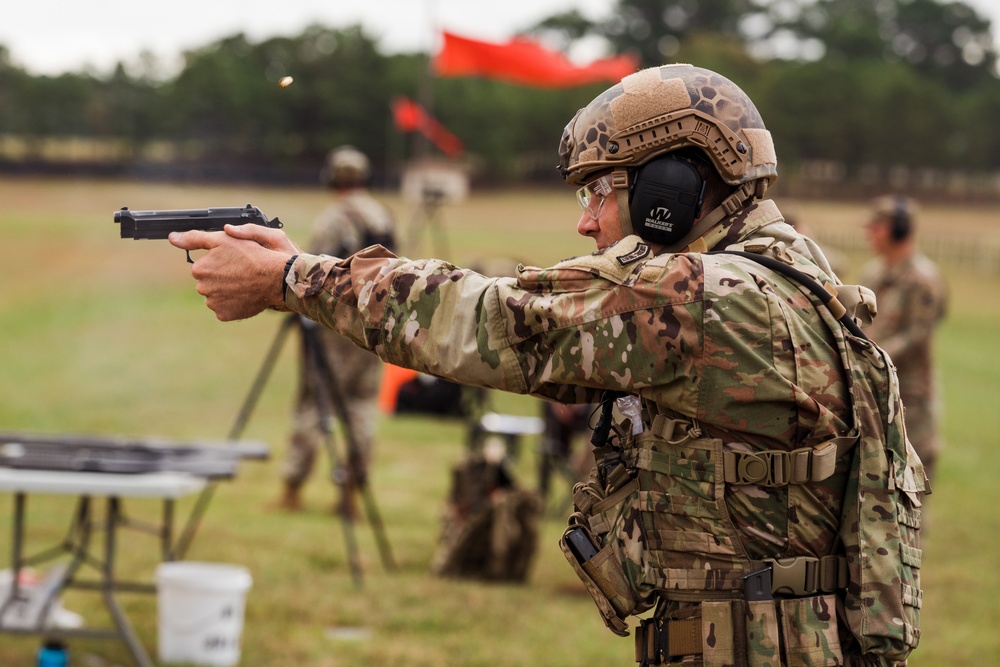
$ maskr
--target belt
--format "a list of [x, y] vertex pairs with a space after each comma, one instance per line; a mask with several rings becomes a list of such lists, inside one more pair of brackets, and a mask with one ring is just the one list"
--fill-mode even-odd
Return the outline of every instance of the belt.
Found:
[[651, 618], [643, 619], [635, 629], [635, 660], [642, 666], [665, 664], [680, 656], [699, 655], [703, 654], [701, 621], [700, 617], [680, 620], [670, 620]]
[[771, 567], [772, 592], [777, 595], [784, 595], [800, 597], [833, 592], [847, 588], [848, 579], [848, 569], [846, 557], [837, 555], [830, 555], [819, 558], [802, 556], [777, 559], [767, 559], [752, 563], [756, 566]]

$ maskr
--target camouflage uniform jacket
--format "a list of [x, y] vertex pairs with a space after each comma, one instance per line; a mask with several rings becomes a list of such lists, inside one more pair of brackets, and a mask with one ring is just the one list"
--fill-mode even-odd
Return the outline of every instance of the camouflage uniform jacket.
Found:
[[925, 464], [933, 463], [938, 447], [936, 432], [938, 403], [932, 354], [933, 335], [946, 312], [947, 294], [944, 282], [933, 262], [919, 252], [891, 267], [881, 259], [874, 260], [863, 268], [862, 283], [874, 291], [878, 300], [878, 317], [867, 333], [891, 358], [897, 369], [901, 397], [906, 408], [906, 428], [911, 442]]
[[[632, 392], [666, 412], [698, 420], [707, 433], [740, 447], [788, 450], [844, 434], [849, 416], [844, 374], [833, 336], [804, 290], [749, 260], [733, 256], [691, 253], [652, 255], [649, 246], [633, 235], [602, 251], [564, 261], [549, 269], [521, 268], [516, 278], [489, 279], [440, 261], [402, 259], [376, 247], [346, 259], [300, 255], [288, 276], [287, 305], [373, 350], [386, 361], [464, 383], [535, 395], [569, 403], [598, 402], [604, 389]], [[760, 513], [749, 497], [733, 515], [750, 559], [791, 555], [824, 555], [832, 552], [837, 526], [837, 491], [844, 478], [838, 474], [826, 484], [781, 491], [782, 500], [771, 513]], [[706, 236], [710, 247], [722, 249], [761, 239], [825, 275], [830, 270], [818, 248], [783, 222], [775, 204], [766, 200], [737, 214], [729, 223]], [[830, 509], [815, 522], [795, 516], [796, 505], [817, 503]]]
[[[748, 653], [757, 657], [750, 664], [776, 664], [779, 642], [787, 665], [887, 664], [904, 658], [918, 637], [917, 621], [901, 608], [919, 602], [919, 581], [909, 568], [900, 576], [899, 556], [919, 568], [919, 549], [900, 540], [919, 519], [896, 511], [894, 488], [915, 496], [922, 488], [923, 473], [904, 438], [895, 377], [882, 352], [865, 340], [852, 337], [804, 286], [742, 256], [694, 252], [655, 254], [639, 237], [631, 236], [600, 252], [566, 260], [548, 269], [520, 268], [515, 278], [488, 278], [437, 260], [410, 261], [374, 247], [346, 259], [300, 255], [287, 276], [286, 304], [393, 363], [464, 383], [529, 394], [569, 403], [598, 402], [606, 389], [640, 396], [644, 431], [624, 440], [621, 451], [638, 476], [584, 508], [601, 553], [582, 566], [571, 559], [611, 630], [625, 634], [624, 617], [640, 614], [660, 598], [669, 623], [682, 623], [698, 640], [679, 655], [703, 652], [697, 663], [712, 667], [742, 664]], [[775, 205], [767, 200], [743, 210], [703, 236], [709, 250], [738, 249], [767, 254], [843, 291], [817, 246], [784, 223]], [[765, 559], [838, 560], [836, 553], [846, 554], [849, 583], [834, 569], [824, 595], [748, 602], [744, 632], [734, 626], [743, 593], [740, 581]], [[833, 439], [857, 441], [856, 456], [838, 456], [826, 476], [773, 486], [729, 480], [728, 462], [816, 447], [828, 450]], [[663, 430], [665, 421], [684, 424], [679, 436]], [[646, 618], [637, 637], [637, 650], [648, 641]], [[590, 573], [614, 562], [612, 572]]]

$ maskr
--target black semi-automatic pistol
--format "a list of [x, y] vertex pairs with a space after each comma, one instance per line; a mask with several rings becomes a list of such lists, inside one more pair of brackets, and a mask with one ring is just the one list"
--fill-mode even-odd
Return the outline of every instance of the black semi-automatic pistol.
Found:
[[[171, 232], [181, 232], [193, 230], [212, 231], [222, 231], [226, 224], [234, 225], [255, 224], [273, 228], [280, 228], [284, 226], [278, 218], [270, 219], [257, 207], [248, 204], [244, 207], [220, 207], [204, 209], [160, 210], [129, 210], [126, 206], [114, 213], [114, 221], [120, 224], [121, 238], [144, 239], [166, 239]], [[192, 263], [189, 252], [186, 261]]]

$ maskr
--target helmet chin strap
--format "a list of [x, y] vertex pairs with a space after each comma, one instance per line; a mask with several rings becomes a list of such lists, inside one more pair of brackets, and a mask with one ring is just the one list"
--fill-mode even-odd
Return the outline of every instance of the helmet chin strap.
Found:
[[[675, 243], [666, 247], [666, 251], [677, 252], [687, 249], [725, 218], [734, 214], [746, 207], [748, 203], [756, 199], [762, 198], [767, 186], [766, 180], [758, 178], [758, 180], [742, 184], [737, 190], [730, 195], [717, 207], [696, 221], [687, 235]], [[700, 248], [690, 248], [691, 251], [704, 251]], [[703, 241], [700, 246], [705, 246]]]

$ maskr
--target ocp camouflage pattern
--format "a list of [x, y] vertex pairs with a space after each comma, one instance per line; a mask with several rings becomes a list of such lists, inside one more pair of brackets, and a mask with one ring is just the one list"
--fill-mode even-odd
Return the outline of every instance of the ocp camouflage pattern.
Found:
[[[647, 609], [655, 597], [674, 590], [674, 614], [685, 615], [705, 594], [732, 601], [739, 597], [740, 580], [762, 559], [835, 554], [843, 536], [841, 516], [857, 478], [891, 450], [894, 478], [915, 480], [922, 474], [908, 457], [900, 418], [893, 422], [898, 393], [877, 347], [850, 342], [863, 351], [852, 355], [844, 330], [801, 286], [742, 256], [695, 253], [657, 254], [638, 237], [631, 236], [602, 251], [545, 268], [520, 268], [516, 279], [491, 279], [437, 260], [406, 260], [374, 247], [345, 260], [300, 254], [289, 273], [287, 305], [377, 352], [384, 360], [463, 383], [535, 395], [563, 402], [593, 403], [608, 389], [638, 394], [645, 407], [644, 431], [626, 442], [623, 452], [640, 488], [622, 487], [626, 502], [588, 522], [597, 532], [615, 536], [621, 571], [607, 578], [628, 582], [635, 609], [614, 609], [621, 617]], [[850, 622], [838, 624], [828, 605], [812, 599], [775, 602], [784, 631], [803, 633], [784, 639], [787, 665], [836, 665], [861, 652], [856, 634], [905, 617], [897, 604], [900, 588], [878, 558], [868, 562], [869, 534], [847, 546], [853, 580], [845, 600]], [[832, 475], [822, 481], [773, 487], [724, 484], [722, 454], [733, 451], [794, 450], [852, 434], [859, 435], [858, 455], [840, 457]], [[839, 284], [818, 248], [783, 222], [774, 203], [763, 201], [746, 209], [705, 235], [709, 248], [755, 248], [803, 268], [822, 283]], [[896, 509], [882, 478], [861, 481], [871, 504], [852, 515], [875, 533], [900, 533], [895, 513], [879, 515], [876, 507]], [[705, 631], [716, 646], [702, 656], [705, 665], [729, 664], [719, 638]], [[689, 428], [676, 439], [662, 437], [654, 428], [667, 420], [686, 423]], [[763, 651], [775, 637], [749, 639], [750, 653]], [[704, 629], [711, 609], [700, 604]], [[872, 399], [861, 411], [857, 398]]]
[[661, 153], [666, 145], [672, 150], [687, 146], [696, 146], [710, 159], [725, 182], [735, 185], [761, 179], [771, 184], [777, 176], [777, 160], [772, 139], [754, 103], [738, 85], [716, 72], [687, 64], [669, 64], [635, 72], [597, 96], [588, 106], [579, 110], [566, 126], [559, 144], [560, 171], [569, 184], [583, 185], [592, 174], [615, 167], [638, 166]]

